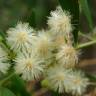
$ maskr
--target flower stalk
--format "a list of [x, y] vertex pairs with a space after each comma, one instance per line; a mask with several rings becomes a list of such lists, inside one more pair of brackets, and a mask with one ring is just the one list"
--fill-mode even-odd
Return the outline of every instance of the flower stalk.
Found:
[[0, 82], [0, 86], [5, 83], [5, 82], [11, 78], [15, 75], [15, 73], [11, 73], [11, 74], [2, 80]]
[[85, 48], [92, 45], [96, 44], [96, 40], [95, 40], [85, 43], [77, 45], [76, 49], [80, 49]]

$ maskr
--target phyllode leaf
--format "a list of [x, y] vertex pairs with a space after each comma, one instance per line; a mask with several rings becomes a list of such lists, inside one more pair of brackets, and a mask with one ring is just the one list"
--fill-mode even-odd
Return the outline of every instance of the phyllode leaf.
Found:
[[88, 0], [79, 0], [79, 2], [81, 5], [82, 10], [87, 19], [89, 26], [90, 30], [92, 30], [94, 26], [92, 25], [94, 25], [93, 22], [91, 12], [88, 4]]
[[16, 96], [13, 92], [6, 88], [2, 87], [0, 87], [0, 96]]

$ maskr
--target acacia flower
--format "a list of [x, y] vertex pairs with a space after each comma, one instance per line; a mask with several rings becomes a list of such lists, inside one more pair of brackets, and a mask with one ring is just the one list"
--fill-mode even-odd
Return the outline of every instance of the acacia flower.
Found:
[[13, 51], [18, 51], [19, 49], [19, 51], [28, 49], [31, 45], [32, 47], [32, 44], [36, 36], [35, 35], [33, 28], [30, 27], [28, 23], [23, 23], [19, 22], [16, 26], [15, 28], [10, 28], [7, 32], [8, 36], [7, 39], [9, 46], [10, 44], [11, 49], [15, 50]]
[[78, 53], [72, 46], [68, 45], [64, 44], [66, 45], [61, 46], [61, 47], [56, 55], [56, 57], [57, 61], [61, 64], [66, 68], [71, 68], [75, 66], [78, 62]]
[[15, 60], [16, 64], [15, 67], [16, 73], [21, 74], [22, 74], [22, 78], [25, 80], [29, 80], [27, 81], [34, 80], [39, 79], [39, 78], [43, 72], [45, 67], [44, 67], [43, 63], [45, 62], [43, 60], [38, 58], [34, 53], [35, 52], [29, 53], [25, 53], [27, 52], [23, 53], [20, 53]]
[[50, 83], [49, 82], [50, 86], [49, 84], [50, 88], [52, 88], [54, 90], [60, 92], [58, 93], [62, 93], [66, 91], [66, 87], [69, 82], [68, 76], [69, 72], [70, 71], [65, 69], [61, 66], [56, 66], [54, 67], [50, 67], [52, 68], [48, 69], [47, 74], [47, 78], [46, 78]]
[[64, 36], [60, 35], [58, 35], [54, 37], [53, 44], [56, 49], [60, 48], [62, 45], [66, 44], [66, 40], [65, 40]]
[[69, 80], [70, 78], [70, 84], [69, 89], [71, 93], [72, 91], [73, 96], [75, 94], [81, 95], [85, 92], [88, 85], [89, 85], [89, 81], [88, 78], [85, 77], [83, 72], [79, 71], [76, 71], [71, 74]]
[[52, 43], [51, 38], [49, 34], [43, 30], [38, 32], [37, 41], [35, 43], [35, 47], [36, 53], [37, 53], [39, 57], [44, 58], [51, 58], [49, 57], [53, 54], [51, 54], [52, 46], [51, 47]]
[[48, 24], [54, 35], [55, 32], [57, 35], [59, 34], [67, 36], [69, 36], [69, 35], [72, 30], [71, 17], [68, 12], [62, 10], [61, 7], [57, 7], [57, 9], [56, 10], [51, 12], [51, 15], [48, 19]]

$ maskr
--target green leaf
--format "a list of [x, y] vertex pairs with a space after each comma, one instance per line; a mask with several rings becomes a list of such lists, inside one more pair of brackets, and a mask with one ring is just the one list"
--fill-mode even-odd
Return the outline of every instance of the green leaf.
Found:
[[52, 96], [62, 96], [57, 92], [51, 91]]
[[[47, 18], [46, 18], [49, 12], [50, 8], [51, 7], [49, 7], [47, 2], [49, 2], [48, 0], [37, 0], [35, 4], [34, 8], [31, 9], [31, 13], [28, 19], [27, 20], [31, 26], [35, 27], [37, 29], [41, 29], [46, 27], [46, 22]], [[47, 3], [47, 6], [46, 4]], [[48, 7], [48, 8], [47, 9], [47, 7]]]
[[25, 84], [24, 80], [21, 79], [18, 75], [14, 75], [11, 79], [10, 81], [11, 81], [10, 85], [7, 87], [10, 89], [16, 94], [21, 94], [21, 96], [29, 96], [31, 95], [27, 92], [26, 87], [26, 82]]
[[63, 9], [64, 10], [65, 10], [69, 11], [72, 16], [72, 23], [74, 27], [73, 36], [74, 34], [74, 40], [76, 44], [78, 40], [78, 36], [79, 22], [79, 7], [78, 0], [59, 0], [60, 4]]
[[15, 94], [8, 89], [3, 87], [0, 87], [0, 96], [17, 96]]
[[89, 7], [88, 2], [87, 0], [79, 0], [81, 7], [82, 10], [86, 17], [89, 24], [90, 29], [92, 30], [93, 28], [93, 22], [91, 12]]

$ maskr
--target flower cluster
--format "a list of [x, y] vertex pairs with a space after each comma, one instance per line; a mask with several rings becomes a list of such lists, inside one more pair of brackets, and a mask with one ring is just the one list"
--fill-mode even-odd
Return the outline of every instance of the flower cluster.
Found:
[[[49, 84], [50, 88], [61, 93], [66, 92], [70, 92], [73, 94], [77, 94], [81, 95], [85, 90], [88, 84], [88, 79], [83, 75], [81, 71], [77, 71], [75, 66], [78, 64], [78, 54], [79, 52], [75, 49], [73, 45], [72, 46], [73, 41], [71, 37], [72, 37], [72, 30], [71, 17], [69, 13], [65, 11], [64, 11], [59, 7], [58, 6], [56, 10], [51, 12], [51, 16], [48, 19], [48, 23], [49, 29], [47, 30], [41, 30], [36, 32], [36, 30], [31, 27], [30, 27], [28, 23], [24, 23], [20, 22], [17, 24], [15, 28], [10, 28], [7, 32], [7, 36], [6, 41], [7, 45], [8, 43], [9, 49], [10, 54], [12, 50], [13, 53], [11, 54], [16, 54], [14, 58], [12, 58], [12, 61], [15, 63], [13, 67], [15, 70], [16, 74], [20, 74], [20, 75], [23, 79], [28, 81], [32, 80], [36, 80], [42, 77], [50, 82]], [[11, 64], [8, 63], [8, 55], [1, 47], [0, 49], [0, 72], [5, 73], [6, 73]]]
[[50, 83], [49, 82], [49, 87], [55, 90], [56, 91], [60, 92], [58, 93], [66, 92], [71, 93], [75, 95], [76, 94], [82, 95], [82, 94], [85, 90], [88, 84], [88, 80], [89, 79], [85, 78], [84, 74], [80, 71], [72, 71], [72, 69], [70, 70], [67, 69], [62, 67], [63, 66], [57, 66], [50, 68], [47, 73], [47, 79]]

